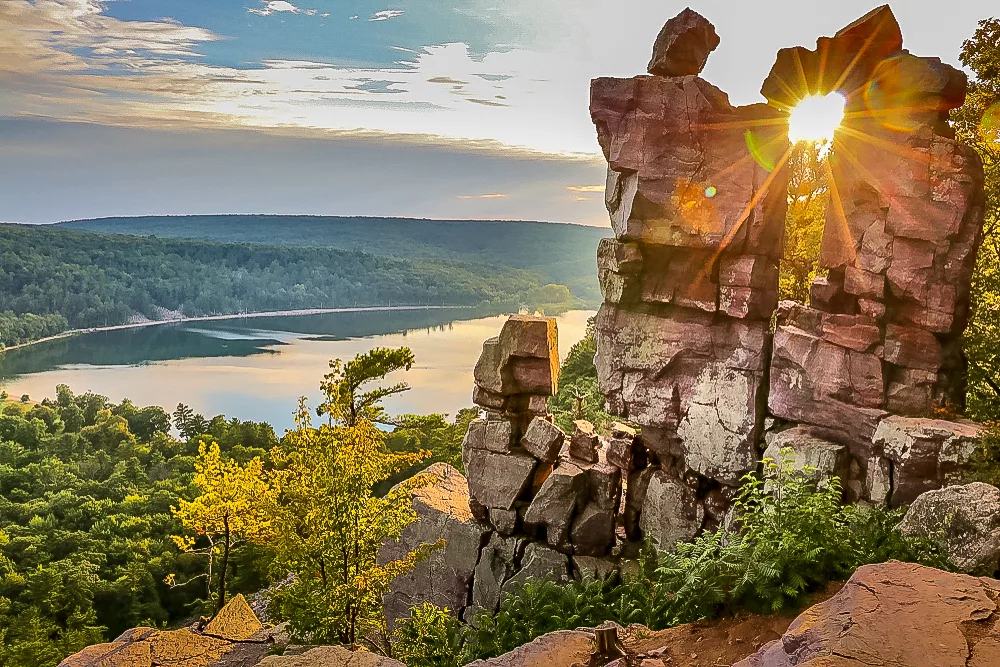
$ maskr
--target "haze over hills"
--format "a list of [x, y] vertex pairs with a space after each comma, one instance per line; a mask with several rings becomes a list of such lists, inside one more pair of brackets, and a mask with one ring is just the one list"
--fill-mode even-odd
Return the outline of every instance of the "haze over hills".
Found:
[[511, 221], [461, 221], [397, 218], [258, 215], [206, 215], [202, 216], [165, 216], [105, 218], [62, 222], [56, 226], [81, 231], [192, 239], [231, 243], [243, 243], [350, 250], [409, 259], [434, 259], [457, 260], [531, 270], [539, 273], [549, 282], [567, 285], [574, 295], [592, 304], [601, 301], [596, 274], [596, 248], [600, 239], [611, 234], [609, 229], [570, 224]]

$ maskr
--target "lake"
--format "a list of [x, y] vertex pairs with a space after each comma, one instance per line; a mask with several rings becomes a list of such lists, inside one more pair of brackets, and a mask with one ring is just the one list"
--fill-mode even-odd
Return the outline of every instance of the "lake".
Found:
[[[136, 405], [160, 405], [171, 413], [181, 401], [207, 417], [218, 415], [271, 423], [279, 434], [292, 425], [292, 414], [299, 396], [308, 396], [313, 407], [319, 403], [319, 383], [332, 358], [348, 359], [374, 347], [411, 347], [417, 360], [412, 370], [389, 375], [390, 382], [405, 380], [413, 389], [385, 402], [390, 413], [449, 413], [472, 405], [473, 367], [481, 352], [483, 341], [498, 334], [507, 316], [487, 316], [470, 309], [361, 312], [184, 323], [85, 334], [0, 353], [0, 386], [14, 398], [27, 394], [34, 400], [54, 396], [56, 384], [66, 384], [76, 393], [93, 391], [117, 402], [128, 396]], [[571, 311], [558, 316], [560, 354], [564, 357], [572, 345], [583, 337], [591, 311]]]

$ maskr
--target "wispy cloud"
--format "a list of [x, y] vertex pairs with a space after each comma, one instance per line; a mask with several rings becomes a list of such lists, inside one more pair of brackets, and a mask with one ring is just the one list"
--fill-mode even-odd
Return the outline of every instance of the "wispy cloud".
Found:
[[458, 195], [457, 198], [462, 200], [483, 199], [487, 200], [496, 199], [506, 199], [510, 196], [508, 194], [500, 193], [485, 193], [487, 194], [473, 195]]
[[606, 190], [606, 185], [587, 185], [583, 186], [568, 186], [566, 189], [572, 192], [581, 193], [602, 193]]
[[404, 10], [383, 10], [374, 13], [369, 19], [370, 22], [375, 22], [386, 21], [400, 16], [404, 14]]

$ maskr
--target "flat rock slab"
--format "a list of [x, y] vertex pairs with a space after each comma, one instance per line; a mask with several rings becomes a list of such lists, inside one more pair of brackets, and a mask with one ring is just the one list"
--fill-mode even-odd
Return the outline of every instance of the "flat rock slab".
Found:
[[402, 663], [398, 661], [365, 651], [351, 651], [342, 647], [325, 646], [312, 649], [300, 655], [290, 656], [269, 656], [259, 663], [260, 667], [349, 667], [403, 667], [407, 667]]
[[589, 664], [591, 653], [592, 632], [570, 630], [551, 633], [538, 638], [529, 643], [501, 656], [487, 660], [479, 660], [471, 663], [466, 667], [568, 667], [579, 664], [584, 665]]
[[1000, 581], [949, 573], [918, 565], [893, 562], [861, 567], [836, 596], [809, 609], [795, 620], [784, 635], [733, 667], [862, 667], [872, 665], [883, 667], [982, 667], [1000, 665], [1000, 635], [997, 628]]

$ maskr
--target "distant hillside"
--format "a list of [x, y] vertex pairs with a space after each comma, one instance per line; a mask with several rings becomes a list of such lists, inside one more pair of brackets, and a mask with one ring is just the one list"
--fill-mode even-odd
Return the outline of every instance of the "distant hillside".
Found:
[[600, 238], [610, 235], [610, 230], [577, 225], [535, 222], [448, 221], [396, 218], [294, 216], [266, 215], [211, 215], [206, 216], [111, 218], [65, 222], [58, 226], [81, 231], [206, 240], [231, 243], [245, 243], [352, 250], [411, 259], [447, 259], [499, 265], [539, 272], [547, 282], [568, 285], [575, 295], [593, 304], [600, 301], [596, 267], [596, 248]]
[[0, 349], [55, 334], [67, 329], [123, 324], [138, 319], [169, 319], [170, 313], [190, 316], [294, 309], [386, 305], [450, 305], [491, 306], [498, 312], [521, 304], [548, 307], [579, 305], [564, 286], [546, 286], [538, 272], [468, 261], [399, 258], [326, 248], [299, 248], [249, 244], [225, 244], [198, 240], [133, 237], [82, 232], [51, 226], [0, 225]]

